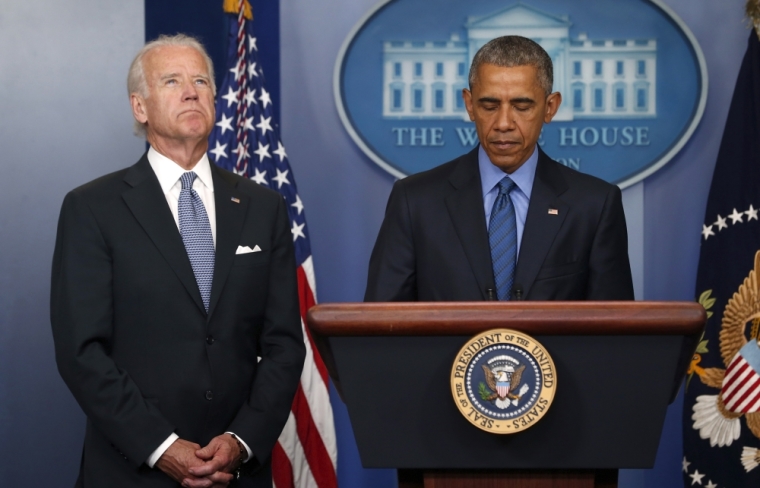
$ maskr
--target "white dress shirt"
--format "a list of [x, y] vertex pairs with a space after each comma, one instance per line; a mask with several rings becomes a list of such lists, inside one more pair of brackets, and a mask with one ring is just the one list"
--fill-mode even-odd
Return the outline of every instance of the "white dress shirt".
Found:
[[[187, 172], [177, 164], [151, 147], [147, 153], [147, 157], [151, 167], [156, 175], [173, 216], [179, 230], [178, 201], [182, 186], [180, 179], [183, 174]], [[197, 175], [193, 183], [193, 188], [198, 194], [204, 205], [208, 217], [215, 247], [216, 243], [216, 225], [215, 206], [213, 182], [210, 164], [207, 154], [204, 152], [203, 156], [191, 170]], [[147, 465], [152, 468], [165, 451], [180, 437], [173, 432], [149, 457], [146, 461]], [[246, 442], [236, 435], [247, 451], [246, 461], [251, 460], [252, 452]]]

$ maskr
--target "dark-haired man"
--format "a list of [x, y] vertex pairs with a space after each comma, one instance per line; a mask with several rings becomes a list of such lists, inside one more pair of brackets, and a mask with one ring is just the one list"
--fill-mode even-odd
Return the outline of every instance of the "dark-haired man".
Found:
[[480, 145], [471, 152], [431, 170], [398, 181], [391, 192], [384, 220], [370, 260], [365, 301], [414, 301], [543, 300], [633, 300], [633, 288], [627, 249], [627, 232], [619, 187], [565, 167], [549, 158], [537, 144], [544, 123], [550, 123], [562, 101], [560, 92], [552, 92], [553, 74], [551, 58], [535, 41], [519, 36], [505, 36], [491, 40], [476, 53], [469, 74], [470, 89], [462, 90], [466, 109], [477, 130]]

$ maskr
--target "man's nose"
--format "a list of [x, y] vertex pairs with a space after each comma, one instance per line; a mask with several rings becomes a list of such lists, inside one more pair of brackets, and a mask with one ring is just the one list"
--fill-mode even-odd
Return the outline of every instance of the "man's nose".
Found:
[[198, 100], [198, 94], [197, 89], [194, 83], [190, 82], [185, 84], [183, 92], [183, 100], [189, 101], [190, 100]]
[[512, 109], [508, 106], [501, 106], [499, 109], [495, 126], [496, 129], [502, 131], [509, 131], [515, 129], [514, 114]]

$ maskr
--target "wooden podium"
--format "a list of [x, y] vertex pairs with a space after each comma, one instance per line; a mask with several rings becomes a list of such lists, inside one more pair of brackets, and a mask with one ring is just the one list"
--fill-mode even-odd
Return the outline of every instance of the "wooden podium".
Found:
[[[668, 404], [675, 398], [706, 321], [705, 309], [693, 302], [418, 302], [414, 303], [322, 304], [310, 309], [307, 322], [333, 379], [348, 409], [363, 465], [368, 468], [398, 468], [400, 487], [451, 488], [587, 488], [616, 487], [618, 468], [648, 468], [653, 465]], [[556, 364], [557, 392], [550, 410], [538, 424], [517, 434], [499, 435], [478, 430], [461, 415], [452, 399], [449, 376], [454, 358], [468, 338], [495, 327], [514, 329], [535, 337], [548, 351]]]

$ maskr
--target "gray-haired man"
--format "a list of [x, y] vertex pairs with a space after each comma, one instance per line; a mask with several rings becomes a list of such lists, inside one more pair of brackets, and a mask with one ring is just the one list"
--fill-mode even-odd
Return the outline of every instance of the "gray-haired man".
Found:
[[214, 87], [212, 63], [197, 40], [181, 35], [161, 38], [145, 46], [133, 61], [128, 80], [131, 106], [139, 130], [145, 133], [151, 148], [134, 166], [105, 176], [71, 191], [65, 198], [60, 216], [52, 272], [51, 315], [59, 372], [88, 417], [78, 485], [86, 487], [226, 487], [242, 470], [239, 486], [272, 486], [267, 460], [288, 416], [305, 355], [300, 321], [292, 240], [284, 200], [276, 193], [209, 163], [206, 141], [214, 123]]

